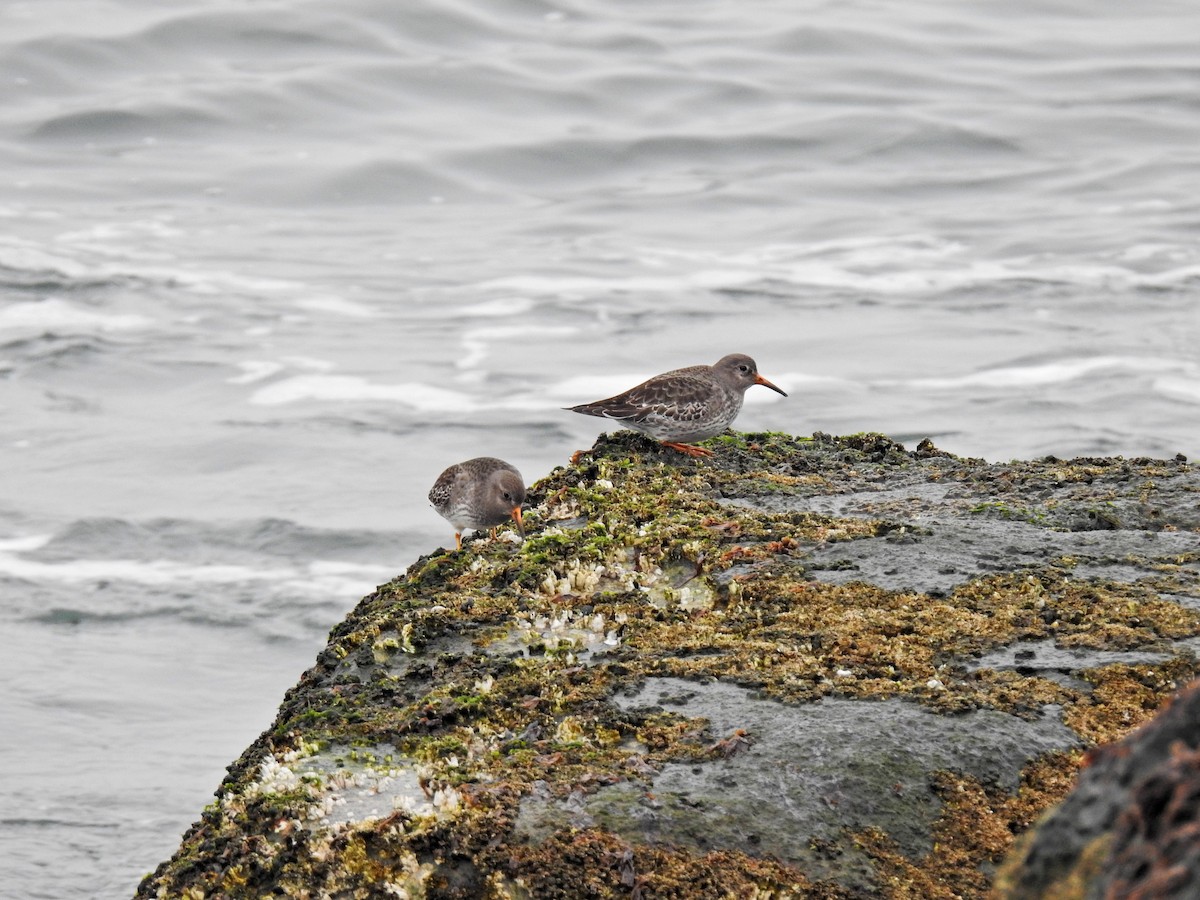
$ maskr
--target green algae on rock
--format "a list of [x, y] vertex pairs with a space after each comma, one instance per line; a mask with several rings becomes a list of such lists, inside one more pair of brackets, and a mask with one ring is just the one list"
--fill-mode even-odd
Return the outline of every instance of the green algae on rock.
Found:
[[530, 488], [526, 542], [480, 538], [421, 559], [360, 602], [281, 705], [275, 723], [241, 756], [176, 854], [140, 885], [139, 896], [554, 897], [982, 897], [993, 865], [1038, 814], [1064, 795], [1088, 747], [1120, 737], [1145, 720], [1199, 670], [1200, 556], [1196, 549], [1198, 475], [1184, 460], [1040, 460], [999, 464], [953, 457], [924, 442], [911, 453], [884, 436], [725, 434], [709, 442], [712, 459], [685, 459], [635, 434], [620, 432]]

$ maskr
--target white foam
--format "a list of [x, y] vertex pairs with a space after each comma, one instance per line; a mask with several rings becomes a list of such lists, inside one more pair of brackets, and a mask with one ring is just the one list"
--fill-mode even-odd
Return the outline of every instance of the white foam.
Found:
[[79, 559], [66, 562], [47, 562], [24, 558], [19, 554], [37, 549], [46, 543], [48, 536], [37, 536], [0, 542], [0, 576], [41, 583], [79, 584], [116, 581], [152, 586], [189, 585], [222, 585], [270, 582], [281, 590], [305, 594], [328, 595], [362, 592], [389, 578], [394, 572], [386, 567], [317, 560], [299, 566], [270, 568], [229, 564], [198, 565], [167, 560], [95, 559]]
[[500, 298], [463, 307], [457, 310], [458, 315], [466, 317], [504, 317], [521, 315], [531, 310], [535, 304], [531, 298], [517, 296]]
[[297, 369], [304, 371], [321, 373], [331, 371], [335, 368], [335, 364], [329, 360], [313, 357], [295, 355], [283, 356], [283, 362]]
[[130, 221], [97, 223], [85, 229], [63, 232], [56, 236], [56, 243], [82, 247], [107, 255], [127, 256], [143, 243], [146, 237], [171, 238], [182, 236], [184, 232], [167, 219], [143, 219]]
[[[783, 401], [784, 397], [772, 390], [760, 387], [754, 387], [746, 392], [744, 396], [744, 406], [752, 406], [772, 404]], [[797, 391], [796, 384], [791, 380], [780, 378], [772, 378], [771, 381], [791, 396]]]
[[1123, 289], [1171, 287], [1200, 278], [1195, 249], [1157, 245], [1134, 245], [1113, 259], [1133, 264], [1150, 260], [1174, 264], [1172, 268], [1143, 272], [1115, 261], [1078, 263], [1047, 255], [1027, 255], [995, 260], [973, 257], [971, 248], [961, 243], [921, 234], [815, 242], [810, 244], [776, 244], [725, 254], [685, 251], [675, 248], [644, 247], [640, 257], [608, 276], [520, 275], [481, 282], [477, 288], [577, 300], [608, 294], [648, 293], [657, 294], [699, 290], [731, 290], [776, 282], [806, 287], [819, 287], [887, 295], [964, 290], [1007, 281], [1034, 281]]
[[1151, 386], [1155, 392], [1174, 399], [1194, 403], [1200, 403], [1200, 377], [1190, 377], [1165, 376], [1154, 379]]
[[194, 271], [172, 264], [173, 256], [169, 253], [139, 248], [147, 237], [177, 239], [179, 233], [165, 223], [151, 221], [142, 223], [100, 224], [86, 231], [64, 233], [58, 237], [53, 252], [31, 242], [8, 236], [0, 237], [0, 267], [35, 274], [52, 273], [69, 280], [86, 281], [112, 281], [129, 278], [169, 285], [176, 290], [186, 290], [199, 295], [240, 294], [255, 296], [264, 293], [303, 293], [308, 290], [303, 284], [281, 279], [250, 276], [219, 270]]
[[461, 369], [469, 369], [477, 367], [488, 357], [492, 344], [503, 344], [507, 342], [510, 347], [518, 346], [518, 342], [536, 337], [549, 338], [564, 338], [576, 335], [578, 328], [563, 326], [527, 326], [492, 327], [473, 329], [464, 333], [461, 339], [463, 350], [458, 359], [457, 366]]
[[375, 310], [363, 304], [337, 296], [327, 295], [302, 298], [296, 302], [298, 307], [313, 311], [326, 312], [353, 318], [370, 318], [376, 315]]
[[1195, 365], [1180, 360], [1133, 357], [1103, 356], [1059, 361], [1034, 365], [1002, 367], [957, 376], [900, 380], [881, 380], [873, 383], [883, 386], [900, 385], [925, 389], [959, 389], [964, 387], [1019, 388], [1068, 382], [1098, 371], [1110, 370], [1143, 373], [1175, 372], [1195, 370]]
[[1173, 244], [1154, 243], [1150, 242], [1132, 245], [1121, 252], [1117, 258], [1128, 261], [1142, 261], [1159, 257], [1164, 257], [1176, 261], [1184, 261], [1187, 257], [1185, 251], [1177, 245]]
[[109, 314], [98, 312], [55, 297], [42, 301], [32, 301], [15, 303], [0, 309], [0, 330], [28, 332], [39, 332], [52, 331], [56, 333], [86, 334], [138, 330], [146, 328], [152, 324], [152, 320], [144, 316], [132, 314]]
[[226, 382], [232, 384], [251, 384], [272, 376], [284, 370], [285, 366], [280, 362], [260, 361], [244, 361], [237, 364], [243, 374], [227, 378]]
[[4, 539], [0, 539], [0, 553], [23, 552], [39, 549], [47, 544], [54, 536], [50, 534], [40, 534]]
[[385, 401], [408, 406], [419, 411], [440, 412], [470, 412], [480, 407], [480, 403], [463, 393], [421, 383], [377, 384], [358, 376], [323, 374], [309, 374], [295, 376], [261, 388], [250, 397], [250, 402], [259, 405], [280, 405], [307, 400], [330, 401]]
[[16, 271], [29, 272], [52, 272], [70, 278], [84, 279], [92, 275], [91, 268], [64, 256], [53, 254], [31, 244], [20, 243], [0, 244], [0, 267]]
[[150, 585], [166, 585], [187, 581], [199, 584], [224, 584], [268, 580], [280, 580], [295, 574], [289, 570], [253, 568], [236, 565], [209, 565], [203, 566], [185, 565], [164, 560], [146, 561], [123, 559], [81, 559], [63, 563], [50, 563], [0, 555], [0, 574], [21, 579], [40, 582], [81, 583], [100, 581], [122, 581]]
[[655, 373], [625, 373], [627, 374], [587, 375], [577, 375], [547, 386], [545, 390], [546, 395], [559, 400], [577, 403], [589, 402], [618, 394], [644, 381]]
[[735, 272], [727, 270], [719, 275], [711, 270], [662, 276], [653, 275], [600, 277], [576, 276], [567, 277], [530, 275], [509, 277], [483, 282], [476, 286], [484, 290], [509, 290], [562, 299], [584, 299], [607, 293], [673, 293], [692, 287], [716, 288], [737, 286], [759, 281], [759, 274], [752, 272]]
[[250, 296], [255, 296], [261, 293], [276, 293], [297, 292], [303, 290], [304, 286], [298, 283], [279, 279], [246, 276], [236, 273], [221, 271], [196, 272], [171, 268], [155, 268], [143, 267], [129, 271], [113, 270], [110, 275], [131, 275], [144, 279], [172, 284], [202, 295], [244, 294]]

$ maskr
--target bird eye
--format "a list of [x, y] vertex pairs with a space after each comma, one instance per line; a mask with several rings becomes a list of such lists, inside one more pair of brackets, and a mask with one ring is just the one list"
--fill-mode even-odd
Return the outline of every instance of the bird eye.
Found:
[[749, 367], [745, 364], [740, 364], [738, 368], [741, 372], [745, 373], [749, 373]]
[[502, 497], [506, 502], [512, 502], [512, 497], [509, 492], [503, 492]]

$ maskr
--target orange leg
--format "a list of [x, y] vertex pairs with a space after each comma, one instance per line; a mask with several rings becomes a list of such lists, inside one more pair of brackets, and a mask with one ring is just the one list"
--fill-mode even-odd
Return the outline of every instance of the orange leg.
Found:
[[456, 531], [455, 535], [456, 545], [456, 550], [461, 550], [462, 548], [461, 533]]
[[667, 441], [660, 442], [666, 447], [676, 450], [690, 456], [697, 457], [709, 457], [713, 455], [713, 451], [693, 445]]

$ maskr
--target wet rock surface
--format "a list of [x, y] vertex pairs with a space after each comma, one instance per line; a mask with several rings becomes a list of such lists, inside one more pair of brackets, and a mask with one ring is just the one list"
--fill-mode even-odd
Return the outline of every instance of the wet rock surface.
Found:
[[982, 897], [1015, 838], [1066, 794], [1091, 748], [1121, 738], [1153, 716], [1200, 668], [1200, 474], [1184, 460], [1056, 459], [998, 464], [953, 457], [924, 442], [911, 452], [881, 435], [801, 439], [779, 434], [727, 434], [708, 442], [715, 456], [697, 461], [622, 432], [531, 488], [524, 544], [504, 534], [424, 557], [359, 603], [281, 706], [276, 721], [238, 760], [176, 855], [142, 883], [138, 896], [687, 897]]
[[820, 703], [797, 705], [776, 703], [746, 688], [719, 682], [700, 684], [676, 678], [652, 678], [630, 697], [617, 696], [618, 706], [650, 713], [672, 712], [706, 721], [712, 734], [728, 735], [712, 759], [667, 764], [644, 785], [626, 781], [561, 801], [535, 794], [522, 802], [516, 832], [523, 840], [538, 841], [561, 827], [602, 827], [638, 844], [674, 842], [701, 853], [720, 848], [773, 857], [802, 869], [806, 874], [865, 891], [876, 888], [870, 857], [850, 846], [832, 860], [826, 851], [843, 833], [870, 826], [884, 830], [905, 855], [918, 859], [932, 851], [932, 828], [943, 806], [927, 786], [929, 772], [952, 769], [982, 782], [1015, 791], [1022, 766], [1035, 754], [1078, 746], [1079, 738], [1061, 723], [1060, 710], [1048, 706], [1039, 719], [1025, 719], [983, 708], [954, 716], [938, 715], [916, 704], [898, 700], [856, 701], [827, 698]]

